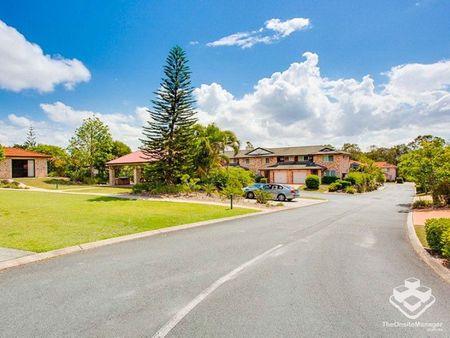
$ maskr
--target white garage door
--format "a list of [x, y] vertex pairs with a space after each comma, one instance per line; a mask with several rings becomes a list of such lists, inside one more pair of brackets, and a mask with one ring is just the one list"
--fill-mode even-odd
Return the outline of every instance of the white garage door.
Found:
[[274, 183], [287, 183], [287, 172], [281, 171], [278, 171], [274, 172]]
[[294, 171], [293, 174], [293, 183], [296, 184], [304, 184], [305, 182], [306, 176], [307, 176], [305, 171]]

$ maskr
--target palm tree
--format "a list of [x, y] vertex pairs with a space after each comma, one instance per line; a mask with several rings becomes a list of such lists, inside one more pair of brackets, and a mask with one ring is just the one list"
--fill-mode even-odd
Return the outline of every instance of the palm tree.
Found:
[[195, 161], [198, 175], [202, 178], [207, 177], [211, 169], [217, 167], [224, 162], [228, 163], [229, 159], [224, 152], [229, 149], [233, 150], [235, 155], [239, 151], [240, 143], [237, 137], [232, 131], [222, 130], [213, 123], [205, 126], [198, 124], [193, 126], [196, 137], [196, 141], [195, 148], [196, 148]]

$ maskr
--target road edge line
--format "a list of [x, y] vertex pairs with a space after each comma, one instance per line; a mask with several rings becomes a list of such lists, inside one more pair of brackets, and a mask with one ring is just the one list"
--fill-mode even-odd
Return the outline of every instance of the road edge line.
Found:
[[413, 222], [413, 213], [414, 212], [410, 211], [407, 216], [407, 230], [409, 241], [414, 250], [421, 260], [427, 264], [437, 275], [445, 281], [450, 284], [450, 270], [444, 267], [438, 262], [425, 250], [416, 234]]

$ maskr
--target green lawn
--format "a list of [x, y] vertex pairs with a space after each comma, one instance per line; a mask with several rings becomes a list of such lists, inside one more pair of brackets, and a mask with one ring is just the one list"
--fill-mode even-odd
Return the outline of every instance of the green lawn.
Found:
[[60, 194], [41, 192], [19, 191], [0, 191], [0, 247], [7, 247], [38, 252], [42, 252], [88, 242], [171, 226], [245, 214], [257, 212], [251, 209], [237, 208], [230, 210], [222, 206], [155, 201], [128, 200], [111, 197], [80, 195]]
[[71, 182], [66, 178], [55, 178], [50, 177], [46, 178], [18, 178], [14, 180], [25, 184], [28, 186], [38, 188], [53, 190], [64, 190], [77, 192], [94, 193], [117, 194], [125, 194], [131, 192], [131, 188], [102, 186], [96, 185], [92, 185], [76, 184]]
[[426, 237], [425, 227], [422, 225], [414, 225], [415, 230], [418, 237], [421, 243], [425, 248], [429, 247], [428, 244]]

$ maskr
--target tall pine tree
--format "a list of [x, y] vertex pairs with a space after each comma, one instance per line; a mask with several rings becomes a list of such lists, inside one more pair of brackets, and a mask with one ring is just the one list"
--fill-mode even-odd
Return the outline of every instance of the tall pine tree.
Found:
[[25, 148], [30, 148], [36, 146], [37, 142], [36, 141], [36, 135], [33, 126], [30, 126], [28, 131], [27, 133], [27, 137], [25, 142], [24, 145]]
[[143, 128], [144, 139], [141, 139], [142, 149], [146, 155], [158, 161], [154, 163], [153, 174], [161, 183], [175, 184], [183, 174], [190, 174], [192, 170], [192, 156], [191, 152], [194, 133], [192, 127], [196, 122], [194, 106], [193, 89], [191, 85], [190, 71], [184, 50], [180, 46], [176, 46], [170, 50], [164, 69], [164, 76], [159, 88], [155, 93], [156, 97], [152, 102], [153, 108], [149, 111], [150, 119]]

